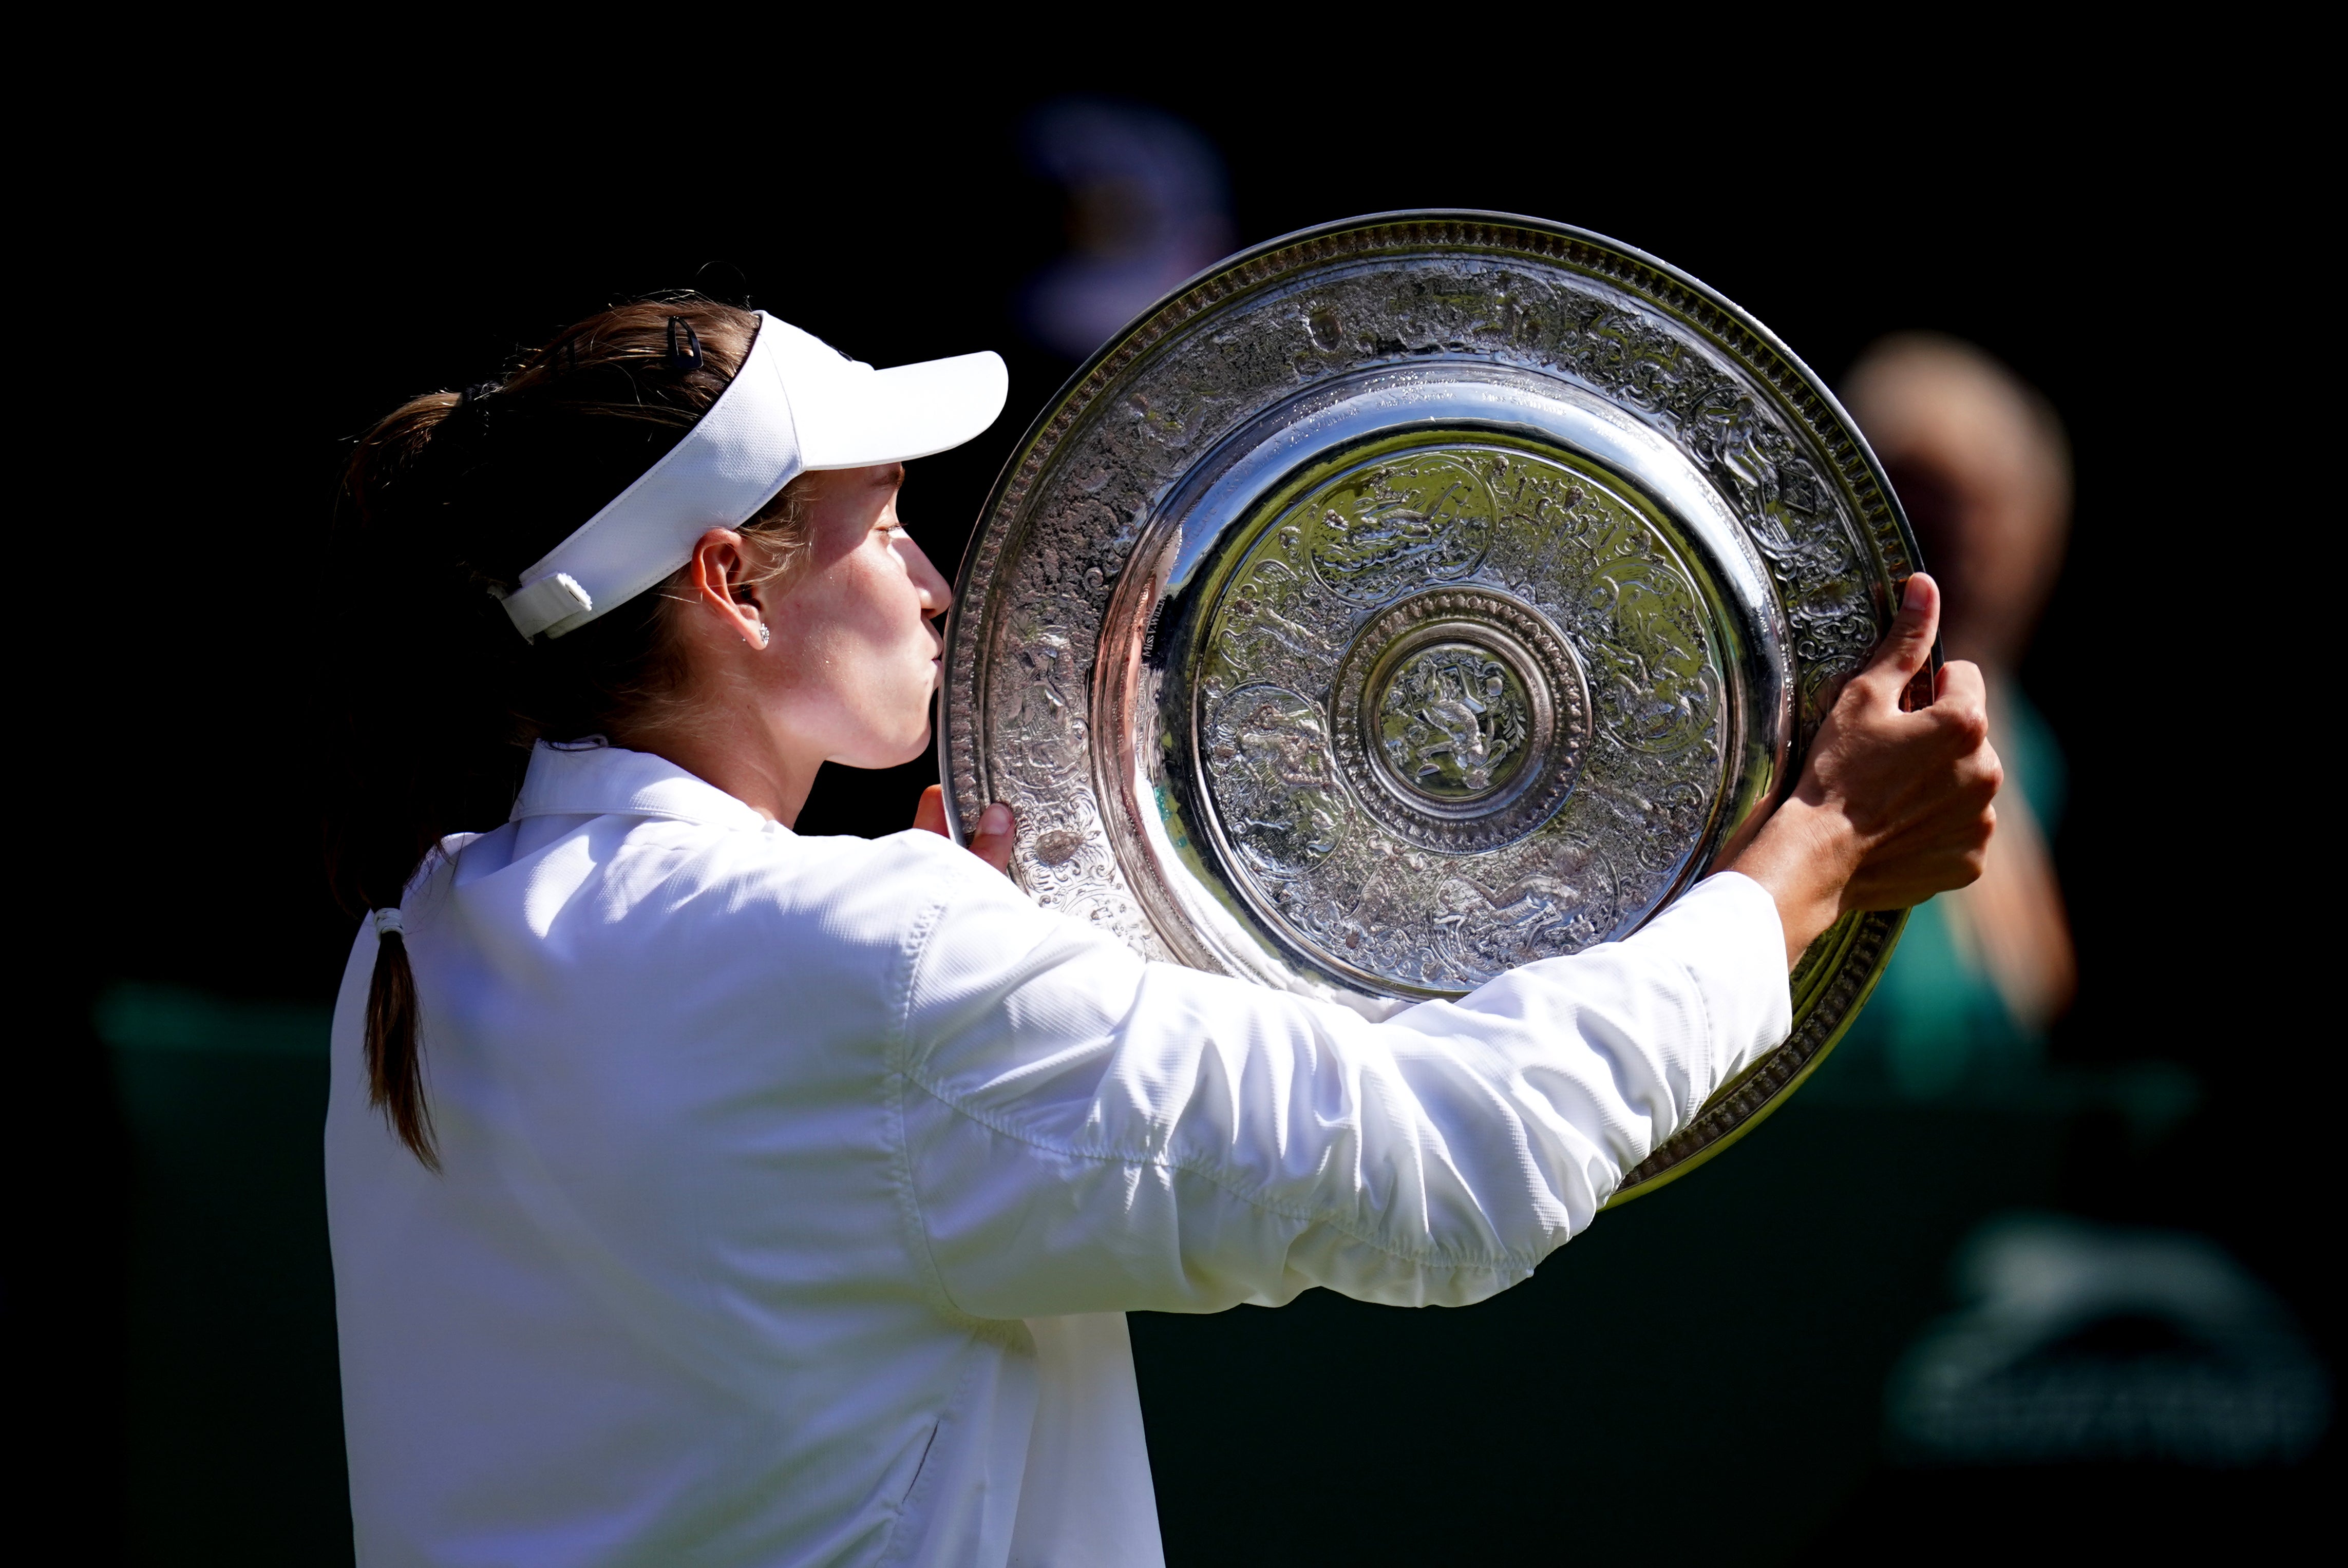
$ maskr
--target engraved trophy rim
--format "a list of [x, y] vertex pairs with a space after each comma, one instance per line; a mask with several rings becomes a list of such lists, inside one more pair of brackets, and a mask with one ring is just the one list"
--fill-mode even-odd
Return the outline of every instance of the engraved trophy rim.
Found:
[[[1516, 950], [1503, 917], [1477, 906], [1486, 945], [1425, 982], [1363, 958], [1290, 907], [1323, 860], [1361, 859], [1353, 802], [1372, 819], [1467, 823], [1464, 838], [1425, 847], [1422, 885], [1472, 874], [1471, 857], [1523, 841], [1546, 856], [1526, 886], [1555, 889], [1585, 861], [1633, 929], [1730, 852], [1790, 784], [1818, 711], [1888, 620], [1919, 552], [1881, 466], [1831, 392], [1772, 332], [1715, 291], [1648, 253], [1570, 224], [1458, 208], [1377, 213], [1311, 227], [1254, 245], [1185, 281], [1093, 354], [1028, 425], [1005, 464], [958, 572], [937, 726], [947, 814], [957, 833], [994, 797], [1021, 808], [1016, 874], [1041, 902], [1091, 917], [1147, 953], [1344, 1001], [1375, 1016], [1423, 997], [1454, 995], [1508, 952], [1569, 951], [1597, 937], [1552, 926]], [[1263, 553], [1274, 492], [1296, 498], [1357, 449], [1392, 438], [1402, 452], [1522, 450], [1521, 468], [1594, 477], [1564, 494], [1568, 530], [1585, 511], [1647, 519], [1655, 581], [1684, 580], [1682, 641], [1711, 661], [1689, 665], [1677, 714], [1601, 714], [1599, 683], [1540, 604], [1518, 607], [1555, 638], [1559, 659], [1543, 659], [1488, 620], [1461, 622], [1468, 645], [1511, 644], [1505, 708], [1525, 708], [1517, 771], [1453, 804], [1409, 787], [1367, 743], [1362, 709], [1405, 655], [1352, 622], [1325, 700], [1272, 684], [1265, 733], [1214, 742], [1271, 820], [1227, 824], [1203, 737], [1215, 682], [1248, 681], [1247, 668], [1202, 648], [1242, 564], [1315, 588], [1324, 579]], [[1610, 1201], [1623, 1202], [1694, 1169], [1746, 1132], [1816, 1070], [1873, 987], [1905, 916], [1847, 916], [1795, 968], [1795, 1029], [1630, 1173]], [[1585, 793], [1574, 724], [1601, 727], [1636, 763], [1633, 721], [1664, 724], [1684, 773], [1675, 861], [1614, 876], [1622, 844], [1557, 825]], [[1534, 298], [1518, 334], [1391, 343], [1344, 336], [1360, 308], [1313, 307], [1310, 294], [1447, 268]], [[1605, 312], [1608, 363], [1561, 359], [1567, 327], [1537, 313], [1553, 296]], [[1431, 582], [1368, 605], [1368, 621], [1448, 593], [1509, 600], [1501, 584]], [[1565, 804], [1526, 812], [1514, 838], [1488, 827], [1550, 787]], [[1234, 343], [1200, 380], [1201, 331], [1217, 322]], [[1269, 856], [1234, 846], [1249, 833], [1282, 847]], [[1416, 331], [1415, 302], [1397, 292], [1396, 319]], [[1262, 344], [1294, 356], [1284, 381]]]

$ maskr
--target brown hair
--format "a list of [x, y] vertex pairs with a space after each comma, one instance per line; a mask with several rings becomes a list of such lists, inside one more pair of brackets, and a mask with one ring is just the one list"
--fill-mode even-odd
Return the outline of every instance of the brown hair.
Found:
[[[618, 307], [592, 317], [518, 362], [505, 381], [410, 399], [358, 439], [338, 495], [335, 590], [347, 600], [347, 624], [369, 630], [350, 642], [327, 824], [328, 870], [337, 897], [353, 912], [396, 907], [418, 870], [448, 834], [505, 822], [534, 742], [655, 732], [679, 712], [685, 673], [675, 620], [685, 572], [560, 639], [521, 640], [499, 602], [520, 574], [670, 451], [718, 397], [747, 355], [758, 323], [749, 312], [682, 294]], [[427, 1168], [439, 1169], [419, 1050], [420, 1004], [404, 937], [381, 934], [366, 1009], [365, 1048], [371, 1102]], [[809, 539], [798, 480], [740, 528], [766, 546], [767, 578], [783, 576], [803, 559]]]

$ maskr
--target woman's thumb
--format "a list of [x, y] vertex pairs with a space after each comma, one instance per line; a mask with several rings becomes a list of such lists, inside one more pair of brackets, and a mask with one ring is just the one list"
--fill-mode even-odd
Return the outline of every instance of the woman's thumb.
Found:
[[998, 801], [987, 806], [982, 814], [967, 845], [971, 852], [999, 871], [1006, 871], [1014, 842], [1015, 819], [1012, 808]]
[[1908, 578], [1900, 610], [1864, 672], [1890, 687], [1895, 697], [1928, 662], [1937, 636], [1942, 599], [1935, 580], [1921, 571]]

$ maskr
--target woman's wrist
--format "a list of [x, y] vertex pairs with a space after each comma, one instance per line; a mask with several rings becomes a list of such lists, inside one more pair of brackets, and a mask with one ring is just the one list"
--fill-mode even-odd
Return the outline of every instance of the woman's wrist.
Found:
[[1857, 831], [1841, 811], [1796, 798], [1783, 803], [1754, 841], [1725, 868], [1749, 877], [1769, 892], [1776, 902], [1785, 939], [1789, 971], [1810, 944], [1840, 917], [1845, 888], [1859, 867], [1864, 851]]

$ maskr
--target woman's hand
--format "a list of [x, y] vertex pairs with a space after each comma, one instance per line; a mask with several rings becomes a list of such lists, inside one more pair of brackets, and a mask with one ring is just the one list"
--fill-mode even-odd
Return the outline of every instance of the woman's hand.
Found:
[[[1014, 822], [1012, 807], [999, 802], [987, 805], [967, 846], [969, 850], [997, 871], [1006, 872], [1013, 847]], [[941, 784], [926, 787], [917, 807], [912, 827], [950, 837]]]
[[1929, 660], [1940, 617], [1940, 593], [1932, 579], [1920, 573], [1909, 580], [1899, 618], [1869, 665], [1849, 682], [1816, 736], [1797, 789], [1727, 868], [1751, 876], [1776, 898], [1790, 968], [1817, 937], [1846, 911], [1909, 907], [1979, 878], [1995, 818], [1992, 801], [2003, 779], [2002, 764], [1988, 743], [1984, 681], [1974, 664], [1952, 661], [1939, 672], [1931, 706], [1902, 712], [1901, 694]]

